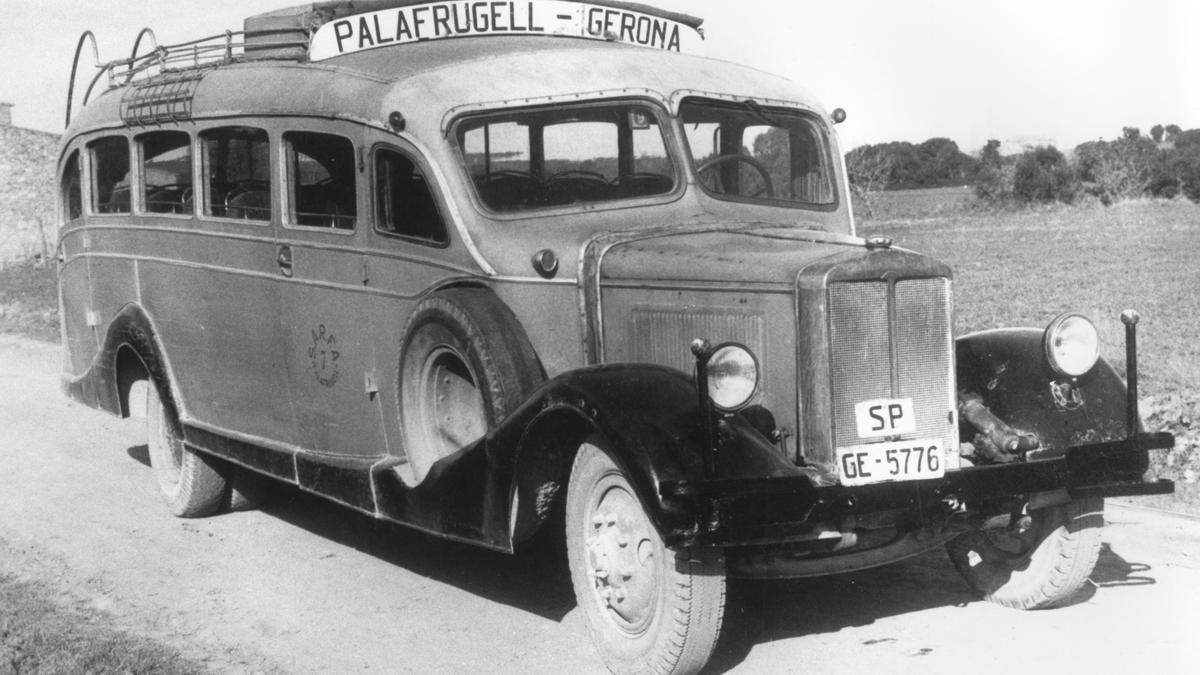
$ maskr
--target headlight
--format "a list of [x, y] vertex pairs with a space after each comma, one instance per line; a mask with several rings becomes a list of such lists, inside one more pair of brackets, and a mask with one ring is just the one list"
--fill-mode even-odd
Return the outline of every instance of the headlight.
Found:
[[1099, 354], [1098, 333], [1091, 321], [1079, 314], [1067, 313], [1055, 318], [1047, 328], [1044, 335], [1044, 349], [1051, 368], [1058, 374], [1076, 378], [1088, 372], [1096, 362]]
[[707, 361], [707, 386], [710, 399], [717, 408], [727, 411], [736, 410], [747, 404], [756, 392], [758, 383], [758, 372], [756, 359], [746, 347], [735, 343], [725, 343], [713, 349]]

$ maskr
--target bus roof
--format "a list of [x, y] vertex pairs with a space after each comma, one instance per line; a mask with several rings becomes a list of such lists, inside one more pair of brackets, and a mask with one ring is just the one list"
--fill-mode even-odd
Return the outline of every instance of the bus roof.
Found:
[[[73, 129], [150, 124], [208, 118], [265, 115], [291, 115], [350, 119], [383, 126], [393, 111], [400, 113], [413, 133], [444, 133], [453, 114], [476, 109], [566, 102], [590, 98], [649, 97], [673, 107], [688, 93], [743, 99], [752, 98], [762, 104], [781, 102], [821, 111], [814, 99], [794, 82], [748, 67], [667, 50], [643, 48], [619, 42], [530, 35], [493, 35], [483, 39], [430, 40], [351, 52], [319, 61], [285, 58], [235, 58], [188, 67], [163, 69], [161, 73], [114, 88], [92, 101], [71, 125]], [[384, 3], [412, 5], [412, 0], [380, 0]], [[332, 3], [313, 3], [314, 12]], [[274, 13], [262, 16], [295, 16]]]

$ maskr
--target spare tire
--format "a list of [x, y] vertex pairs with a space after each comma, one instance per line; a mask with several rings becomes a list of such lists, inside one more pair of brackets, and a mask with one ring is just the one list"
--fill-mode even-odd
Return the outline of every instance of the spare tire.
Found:
[[527, 336], [515, 316], [491, 291], [480, 288], [454, 288], [438, 291], [419, 301], [402, 330], [399, 376], [399, 418], [404, 448], [414, 481], [421, 482], [435, 462], [476, 441], [517, 408], [546, 378]]

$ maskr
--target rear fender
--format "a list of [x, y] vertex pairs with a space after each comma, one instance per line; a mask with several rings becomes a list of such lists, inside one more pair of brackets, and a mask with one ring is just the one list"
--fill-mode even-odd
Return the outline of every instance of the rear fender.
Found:
[[[995, 415], [1019, 431], [1036, 434], [1040, 442], [1039, 449], [1029, 454], [1031, 459], [1044, 459], [1064, 456], [1068, 447], [1126, 439], [1128, 435], [1126, 416], [1127, 387], [1121, 377], [1103, 357], [1083, 376], [1070, 378], [1058, 375], [1051, 370], [1043, 351], [1043, 330], [1031, 328], [993, 330], [969, 335], [956, 340], [958, 391], [977, 394]], [[976, 430], [964, 421], [960, 426], [960, 440], [971, 441]]]
[[81, 377], [64, 381], [64, 390], [72, 399], [120, 417], [129, 417], [129, 391], [134, 382], [151, 378], [163, 385], [168, 382], [151, 322], [142, 308], [134, 304], [128, 304], [109, 323], [103, 344], [86, 373]]

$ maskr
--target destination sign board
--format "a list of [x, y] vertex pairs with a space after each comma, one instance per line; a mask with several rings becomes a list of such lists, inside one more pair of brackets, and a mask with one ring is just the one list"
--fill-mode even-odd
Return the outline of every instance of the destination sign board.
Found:
[[452, 0], [400, 7], [348, 16], [322, 25], [310, 40], [309, 60], [318, 61], [345, 54], [394, 45], [453, 38], [506, 35], [534, 35], [565, 36], [619, 42], [671, 51], [693, 50], [703, 38], [701, 30], [675, 20], [627, 8], [556, 0], [524, 0], [456, 1]]

